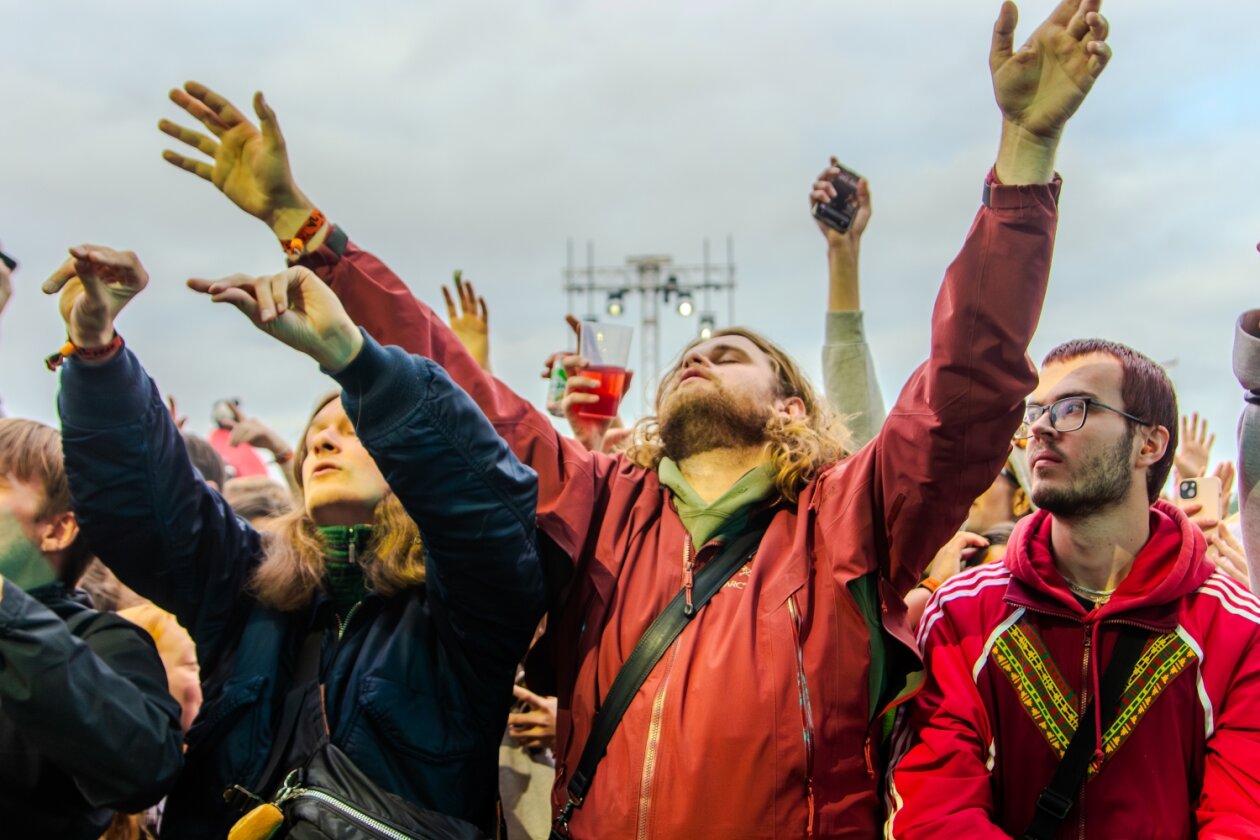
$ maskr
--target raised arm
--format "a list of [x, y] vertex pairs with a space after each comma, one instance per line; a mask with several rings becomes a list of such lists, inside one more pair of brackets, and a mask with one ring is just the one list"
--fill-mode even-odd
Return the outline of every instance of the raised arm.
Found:
[[1237, 322], [1233, 355], [1234, 372], [1245, 391], [1245, 403], [1238, 427], [1238, 465], [1239, 499], [1243, 530], [1243, 542], [1251, 575], [1251, 591], [1260, 593], [1260, 578], [1260, 493], [1256, 492], [1260, 479], [1260, 309], [1245, 312]]
[[1064, 124], [1080, 105], [1108, 57], [1106, 21], [1097, 12], [1098, 0], [1063, 0], [1018, 51], [1011, 51], [1016, 15], [1013, 3], [1004, 4], [994, 29], [991, 62], [996, 97], [1003, 114], [1003, 137], [994, 171], [985, 186], [985, 200], [960, 253], [948, 270], [933, 311], [930, 359], [911, 376], [886, 420], [870, 459], [890, 545], [885, 569], [896, 591], [903, 595], [916, 585], [932, 556], [962, 521], [970, 503], [999, 473], [1022, 414], [1024, 399], [1036, 384], [1036, 372], [1026, 353], [1037, 324], [1048, 280], [1057, 212], [1058, 182], [1050, 183], [1055, 152]]
[[86, 360], [73, 353], [64, 364], [58, 401], [68, 475], [78, 520], [95, 552], [125, 584], [176, 616], [196, 641], [202, 669], [212, 670], [260, 551], [259, 537], [194, 472], [171, 414], [136, 357], [127, 348], [108, 349], [115, 336], [114, 321], [123, 308], [147, 284], [147, 275], [133, 253], [81, 245], [44, 286], [45, 293], [61, 292], [61, 310], [71, 342], [78, 348], [105, 352], [100, 359]]
[[[817, 219], [815, 221], [827, 244], [828, 280], [828, 304], [822, 353], [824, 386], [827, 397], [836, 411], [845, 416], [856, 449], [862, 447], [872, 439], [882, 425], [886, 414], [884, 402], [875, 373], [873, 361], [864, 333], [863, 314], [860, 303], [859, 262], [860, 242], [872, 212], [871, 196], [867, 179], [860, 179], [855, 197], [855, 209], [849, 230], [842, 232]], [[814, 184], [810, 196], [811, 206], [834, 199], [837, 192], [832, 180], [841, 173], [835, 157], [831, 166], [822, 172]]]
[[453, 650], [467, 655], [470, 677], [484, 677], [486, 665], [501, 666], [492, 673], [510, 675], [523, 654], [543, 609], [542, 578], [535, 543], [536, 476], [515, 457], [469, 397], [433, 361], [409, 355], [397, 347], [383, 348], [355, 326], [332, 291], [309, 270], [297, 266], [271, 278], [233, 277], [218, 281], [190, 280], [190, 287], [236, 306], [270, 336], [310, 356], [343, 387], [343, 407], [388, 484], [422, 531], [430, 603], [459, 639]]
[[[110, 614], [93, 614], [91, 628], [80, 628], [81, 639], [72, 633], [68, 624], [13, 583], [0, 576], [0, 705], [28, 743], [72, 780], [91, 806], [135, 812], [156, 804], [173, 785], [183, 764], [179, 708], [169, 693], [165, 672], [152, 642], [141, 630]], [[0, 530], [17, 524], [0, 522]], [[0, 554], [7, 540], [0, 537]]]
[[[556, 432], [547, 416], [486, 372], [436, 314], [413, 296], [405, 284], [380, 260], [349, 242], [344, 232], [320, 221], [316, 232], [302, 239], [292, 255], [326, 282], [341, 299], [351, 319], [381, 344], [392, 344], [439, 363], [474, 400], [521, 461], [536, 471], [539, 479], [539, 524], [569, 558], [578, 558], [602, 516], [604, 489], [620, 461], [591, 452]], [[171, 91], [171, 98], [201, 124], [209, 134], [161, 121], [161, 130], [213, 160], [212, 164], [169, 151], [163, 156], [173, 164], [214, 184], [238, 207], [266, 223], [281, 242], [293, 245], [296, 233], [322, 219], [315, 206], [297, 186], [290, 171], [285, 144], [275, 115], [258, 94], [253, 102], [260, 126], [256, 126], [226, 99], [202, 85], [190, 82], [181, 90]]]

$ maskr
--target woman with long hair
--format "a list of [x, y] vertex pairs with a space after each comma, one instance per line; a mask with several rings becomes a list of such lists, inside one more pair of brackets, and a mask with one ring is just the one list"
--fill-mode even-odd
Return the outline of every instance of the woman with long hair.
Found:
[[166, 805], [161, 834], [181, 838], [221, 838], [240, 816], [223, 795], [247, 806], [271, 795], [291, 761], [264, 779], [304, 643], [322, 632], [318, 702], [327, 738], [376, 786], [414, 805], [462, 820], [488, 834], [497, 830], [497, 748], [512, 697], [513, 674], [543, 609], [543, 588], [535, 541], [536, 476], [519, 463], [470, 399], [433, 362], [376, 344], [356, 328], [329, 289], [305, 268], [231, 285], [191, 280], [192, 288], [237, 306], [268, 334], [316, 359], [344, 390], [320, 401], [297, 448], [295, 465], [303, 503], [264, 539], [193, 472], [176, 428], [150, 379], [114, 331], [114, 317], [148, 280], [135, 255], [85, 245], [44, 285], [47, 292], [63, 289], [61, 308], [69, 333], [60, 399], [67, 465], [77, 512], [94, 550], [125, 584], [176, 616], [195, 638], [206, 702], [187, 736], [187, 769]]

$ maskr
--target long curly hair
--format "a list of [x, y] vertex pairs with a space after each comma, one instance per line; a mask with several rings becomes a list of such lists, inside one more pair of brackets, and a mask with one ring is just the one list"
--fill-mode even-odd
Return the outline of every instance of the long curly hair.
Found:
[[[264, 537], [265, 555], [250, 581], [251, 593], [266, 605], [280, 611], [293, 611], [308, 605], [323, 585], [328, 547], [305, 508], [303, 500], [299, 499], [297, 509], [273, 521]], [[392, 492], [387, 492], [374, 509], [371, 539], [361, 563], [366, 583], [376, 592], [389, 595], [424, 583], [425, 573], [419, 529]], [[292, 464], [298, 488], [303, 487], [302, 466], [309, 452], [306, 441], [310, 426], [316, 415], [340, 395], [334, 391], [319, 399], [296, 447]]]
[[[796, 501], [801, 490], [826, 466], [847, 456], [851, 452], [852, 436], [843, 420], [818, 393], [797, 364], [785, 351], [763, 336], [744, 327], [732, 327], [716, 331], [712, 337], [739, 336], [751, 341], [768, 358], [776, 378], [776, 397], [800, 397], [806, 412], [796, 419], [773, 415], [765, 426], [765, 439], [775, 474], [776, 487], [782, 496], [792, 502]], [[665, 454], [660, 432], [659, 414], [666, 384], [679, 369], [690, 350], [706, 339], [696, 339], [685, 348], [659, 383], [655, 400], [656, 414], [642, 418], [635, 424], [626, 455], [634, 464], [656, 470]]]

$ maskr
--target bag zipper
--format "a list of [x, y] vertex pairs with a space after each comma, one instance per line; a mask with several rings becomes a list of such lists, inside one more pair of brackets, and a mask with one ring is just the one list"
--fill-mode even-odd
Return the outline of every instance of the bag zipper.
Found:
[[805, 789], [808, 808], [807, 837], [813, 837], [815, 810], [815, 803], [812, 781], [814, 766], [815, 737], [810, 696], [803, 658], [803, 648], [801, 637], [800, 618], [793, 593], [788, 599], [787, 603], [793, 626], [796, 652], [798, 693], [803, 722], [803, 735], [806, 757], [806, 770]]
[[364, 813], [348, 803], [325, 791], [316, 788], [291, 785], [290, 781], [297, 771], [293, 771], [285, 783], [274, 803], [278, 808], [292, 800], [300, 798], [308, 798], [321, 803], [331, 808], [339, 814], [362, 827], [388, 840], [414, 840], [414, 838], [383, 822]]

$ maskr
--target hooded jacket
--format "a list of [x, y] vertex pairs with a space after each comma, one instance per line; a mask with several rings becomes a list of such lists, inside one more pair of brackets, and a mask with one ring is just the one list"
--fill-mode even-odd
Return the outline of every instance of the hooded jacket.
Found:
[[928, 672], [923, 691], [905, 707], [895, 740], [902, 755], [892, 773], [890, 838], [965, 837], [975, 840], [1021, 836], [1078, 725], [1100, 727], [1101, 712], [1080, 720], [1112, 655], [1121, 624], [1143, 627], [1150, 634], [1072, 809], [1061, 826], [1059, 837], [1138, 838], [1255, 837], [1260, 831], [1260, 601], [1206, 561], [1204, 536], [1176, 507], [1160, 501], [1150, 509], [1151, 536], [1109, 602], [1086, 612], [1055, 567], [1049, 549], [1051, 516], [1043, 510], [1019, 522], [1002, 565], [981, 566], [942, 585], [928, 605], [918, 632]]
[[[656, 666], [627, 710], [570, 830], [574, 838], [871, 838], [882, 822], [878, 715], [918, 664], [901, 596], [918, 582], [922, 570], [964, 516], [967, 506], [999, 471], [1036, 375], [1026, 356], [1048, 278], [1058, 184], [1014, 187], [992, 184], [959, 256], [949, 268], [933, 311], [930, 359], [911, 376], [877, 437], [860, 451], [827, 469], [803, 489], [797, 502], [780, 506], [751, 561], [703, 609]], [[585, 448], [558, 433], [547, 416], [481, 369], [444, 324], [385, 266], [337, 231], [303, 262], [327, 280], [355, 320], [376, 336], [435, 360], [475, 399], [517, 455], [539, 473], [539, 527], [572, 566], [568, 593], [548, 619], [558, 674], [557, 779], [552, 805], [558, 807], [603, 698], [644, 631], [683, 586], [686, 559], [702, 566], [721, 548], [717, 540], [694, 547], [657, 472]]]

